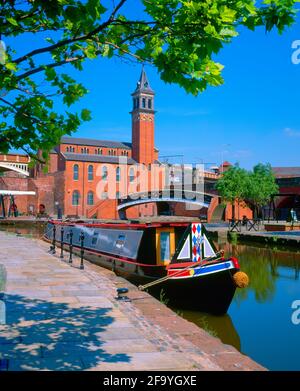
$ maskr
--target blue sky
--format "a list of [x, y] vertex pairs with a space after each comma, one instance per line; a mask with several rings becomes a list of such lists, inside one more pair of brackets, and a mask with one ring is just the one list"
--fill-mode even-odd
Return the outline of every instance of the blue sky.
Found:
[[[236, 38], [220, 52], [216, 59], [225, 66], [223, 73], [225, 81], [224, 86], [211, 88], [196, 97], [187, 94], [177, 85], [164, 84], [154, 68], [147, 65], [146, 69], [152, 88], [156, 91], [155, 107], [157, 111], [155, 125], [155, 142], [160, 151], [160, 155], [184, 155], [183, 160], [187, 163], [220, 163], [222, 159], [240, 163], [242, 167], [250, 168], [258, 162], [269, 162], [274, 166], [299, 166], [300, 128], [300, 65], [294, 65], [291, 60], [293, 51], [291, 47], [293, 40], [300, 40], [299, 22], [280, 36], [276, 31], [266, 34], [263, 28], [252, 32], [245, 29], [240, 29], [240, 36]], [[131, 119], [129, 113], [131, 109], [131, 93], [135, 87], [141, 71], [141, 65], [125, 63], [118, 59], [98, 59], [85, 63], [84, 72], [76, 73], [76, 77], [90, 90], [76, 107], [88, 107], [92, 112], [93, 121], [83, 124], [75, 136], [126, 141], [131, 141]], [[71, 66], [70, 73], [75, 74]]]

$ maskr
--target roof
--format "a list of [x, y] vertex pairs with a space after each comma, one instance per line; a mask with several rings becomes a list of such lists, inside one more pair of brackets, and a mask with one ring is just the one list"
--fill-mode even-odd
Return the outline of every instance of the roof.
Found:
[[287, 178], [300, 177], [300, 167], [272, 167], [272, 169], [276, 178]]
[[134, 93], [140, 92], [151, 93], [149, 94], [154, 94], [154, 92], [151, 87], [147, 76], [143, 66], [139, 81], [138, 81], [136, 89]]
[[66, 137], [62, 137], [61, 139], [61, 143], [64, 144], [82, 145], [87, 146], [104, 147], [113, 148], [117, 148], [130, 150], [132, 145], [131, 143], [127, 142], [121, 142], [106, 140], [101, 140], [85, 138]]
[[226, 161], [224, 161], [221, 166], [224, 166], [222, 167], [227, 166], [231, 166], [232, 164], [230, 162]]
[[117, 164], [125, 162], [128, 164], [135, 164], [136, 162], [135, 160], [131, 158], [127, 158], [125, 161], [126, 157], [122, 156], [97, 155], [95, 154], [86, 154], [66, 153], [62, 153], [66, 160], [73, 161], [91, 162], [100, 163], [106, 163]]

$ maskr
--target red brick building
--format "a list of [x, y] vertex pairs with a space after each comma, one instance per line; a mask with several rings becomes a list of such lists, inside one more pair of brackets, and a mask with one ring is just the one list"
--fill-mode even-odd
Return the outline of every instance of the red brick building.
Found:
[[[60, 144], [51, 151], [46, 174], [43, 165], [38, 164], [29, 170], [30, 157], [23, 155], [1, 155], [0, 160], [0, 173], [1, 171], [1, 160], [5, 161], [10, 160], [19, 164], [24, 164], [24, 170], [5, 170], [5, 162], [0, 179], [0, 189], [35, 191], [35, 196], [15, 197], [19, 212], [36, 214], [41, 206], [45, 206], [46, 213], [52, 215], [59, 211], [66, 217], [107, 218], [111, 219], [120, 218], [117, 209], [120, 198], [132, 194], [163, 189], [168, 185], [169, 171], [169, 166], [158, 161], [158, 151], [155, 147], [154, 139], [155, 117], [154, 103], [155, 94], [151, 87], [145, 71], [143, 69], [140, 78], [132, 95], [132, 107], [131, 116], [132, 138], [131, 142], [111, 141], [72, 137], [63, 137]], [[230, 211], [223, 207], [217, 195], [212, 201], [209, 209], [201, 210], [194, 208], [188, 203], [170, 202], [166, 204], [152, 202], [130, 207], [126, 211], [127, 218], [137, 218], [143, 216], [154, 216], [161, 213], [169, 212], [176, 215], [202, 217], [207, 216], [210, 220], [214, 215], [218, 219], [228, 218]], [[204, 172], [206, 193], [215, 194], [214, 185], [221, 172]], [[204, 175], [199, 171], [193, 169], [194, 185], [199, 180], [198, 176]], [[231, 164], [224, 161], [222, 171], [228, 168]], [[221, 213], [215, 213], [215, 209], [220, 209]]]

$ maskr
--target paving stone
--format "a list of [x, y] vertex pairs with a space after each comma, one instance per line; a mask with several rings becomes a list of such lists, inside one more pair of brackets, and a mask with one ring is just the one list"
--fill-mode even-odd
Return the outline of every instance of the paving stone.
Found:
[[[54, 256], [48, 253], [50, 244], [0, 232], [0, 263], [7, 268], [7, 278], [6, 291], [2, 299], [6, 307], [6, 325], [0, 325], [0, 370], [98, 370], [102, 371], [123, 370], [188, 370], [219, 370], [226, 369], [235, 370], [264, 369], [248, 358], [242, 355], [233, 348], [222, 344], [219, 340], [210, 336], [203, 330], [178, 316], [168, 308], [145, 292], [141, 292], [127, 281], [112, 272], [85, 261], [85, 270], [79, 270], [79, 258], [75, 255], [72, 267], [66, 262], [59, 259], [59, 252]], [[119, 286], [128, 287], [131, 302], [119, 302], [115, 300], [116, 290]]]

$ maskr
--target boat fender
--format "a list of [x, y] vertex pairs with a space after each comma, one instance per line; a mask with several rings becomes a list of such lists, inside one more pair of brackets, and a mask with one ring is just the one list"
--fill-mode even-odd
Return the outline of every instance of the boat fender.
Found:
[[249, 284], [249, 278], [247, 274], [241, 271], [237, 271], [233, 276], [234, 281], [236, 286], [240, 288], [246, 288]]

